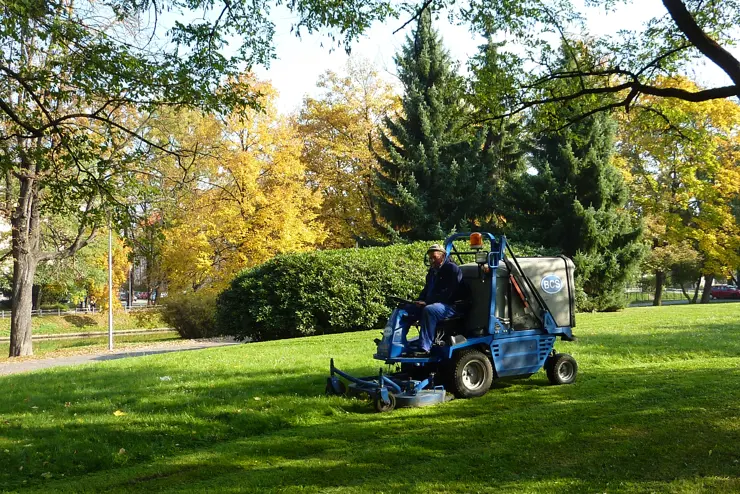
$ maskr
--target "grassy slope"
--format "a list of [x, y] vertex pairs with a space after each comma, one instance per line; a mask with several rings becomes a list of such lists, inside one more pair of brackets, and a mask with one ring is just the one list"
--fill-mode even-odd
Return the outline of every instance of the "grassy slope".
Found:
[[374, 414], [364, 402], [322, 397], [329, 356], [344, 370], [366, 375], [378, 369], [371, 356], [377, 331], [272, 342], [116, 361], [83, 368], [66, 368], [1, 378], [0, 418], [0, 487], [10, 490], [120, 492], [136, 489], [153, 491], [422, 492], [739, 492], [740, 484], [740, 304], [630, 309], [621, 313], [579, 315], [577, 344], [558, 343], [558, 348], [577, 357], [581, 370], [576, 385], [552, 387], [541, 372], [529, 379], [500, 385], [481, 399], [455, 401], [431, 408], [397, 410], [390, 414]]
[[[85, 313], [56, 316], [32, 316], [32, 335], [102, 331], [108, 331], [108, 312], [84, 314]], [[114, 314], [114, 330], [159, 328], [168, 326], [163, 321], [159, 312], [155, 310], [143, 310], [128, 313], [120, 312]], [[9, 336], [10, 326], [10, 319], [6, 312], [7, 317], [0, 319], [0, 336]]]

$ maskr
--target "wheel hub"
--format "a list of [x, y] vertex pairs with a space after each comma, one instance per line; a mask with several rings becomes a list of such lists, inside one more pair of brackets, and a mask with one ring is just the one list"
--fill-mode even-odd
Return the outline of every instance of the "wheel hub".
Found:
[[570, 380], [574, 373], [574, 368], [572, 362], [565, 361], [561, 363], [558, 369], [558, 375], [561, 380], [566, 381]]
[[484, 384], [485, 370], [480, 362], [471, 361], [466, 364], [462, 372], [462, 380], [467, 389], [474, 390], [481, 387]]

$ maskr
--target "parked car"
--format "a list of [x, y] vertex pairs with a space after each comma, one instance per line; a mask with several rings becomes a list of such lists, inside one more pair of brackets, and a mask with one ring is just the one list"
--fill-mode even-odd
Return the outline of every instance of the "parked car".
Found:
[[711, 288], [711, 298], [716, 299], [740, 299], [740, 290], [737, 286], [729, 285], [716, 285]]

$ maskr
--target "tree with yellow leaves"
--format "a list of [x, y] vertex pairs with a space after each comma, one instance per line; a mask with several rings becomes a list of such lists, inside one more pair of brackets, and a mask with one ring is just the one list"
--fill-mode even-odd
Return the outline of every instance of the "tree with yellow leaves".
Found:
[[373, 172], [378, 163], [370, 148], [380, 149], [378, 128], [383, 118], [400, 106], [399, 99], [394, 93], [392, 86], [381, 79], [376, 69], [366, 60], [350, 59], [343, 74], [328, 71], [320, 78], [318, 86], [326, 91], [319, 98], [306, 98], [297, 120], [298, 129], [303, 141], [302, 159], [306, 166], [313, 188], [322, 195], [323, 203], [320, 216], [330, 234], [324, 244], [328, 247], [344, 247], [353, 246], [357, 243], [372, 243], [382, 238], [376, 213], [377, 208], [373, 201]]
[[[625, 116], [622, 123], [621, 148], [635, 206], [645, 218], [652, 250], [647, 262], [656, 274], [656, 305], [660, 305], [661, 291], [667, 270], [687, 260], [678, 259], [698, 255], [705, 284], [702, 302], [709, 300], [709, 290], [715, 276], [729, 276], [740, 264], [740, 228], [731, 204], [740, 197], [740, 107], [732, 101], [721, 99], [698, 103], [690, 103], [682, 100], [660, 99], [644, 96], [636, 110]], [[689, 91], [696, 91], [698, 86], [686, 79], [674, 78], [658, 82], [667, 85], [678, 85]]]
[[193, 157], [187, 193], [178, 198], [178, 209], [164, 233], [163, 268], [168, 279], [170, 291], [196, 291], [207, 287], [221, 289], [241, 270], [261, 263], [277, 254], [313, 248], [324, 240], [324, 228], [317, 218], [321, 197], [307, 185], [306, 171], [301, 161], [301, 140], [288, 120], [279, 117], [274, 106], [275, 92], [268, 84], [254, 81], [250, 77], [249, 82], [260, 90], [263, 112], [251, 111], [244, 115], [221, 118], [198, 115], [183, 115], [181, 119], [190, 120], [191, 138], [198, 135], [213, 135], [212, 130], [201, 132], [192, 129], [218, 129], [212, 142], [202, 143], [207, 152], [199, 152]]

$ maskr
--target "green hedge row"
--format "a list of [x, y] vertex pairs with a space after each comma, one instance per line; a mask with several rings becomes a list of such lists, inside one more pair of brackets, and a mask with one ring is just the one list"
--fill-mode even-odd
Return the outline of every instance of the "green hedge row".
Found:
[[426, 269], [423, 261], [428, 242], [418, 242], [413, 244], [359, 249], [346, 249], [284, 255], [278, 256], [264, 264], [239, 274], [217, 300], [217, 322], [220, 333], [243, 339], [258, 341], [377, 328], [383, 326], [391, 310], [386, 298], [390, 295], [406, 298], [416, 297], [422, 288]]

